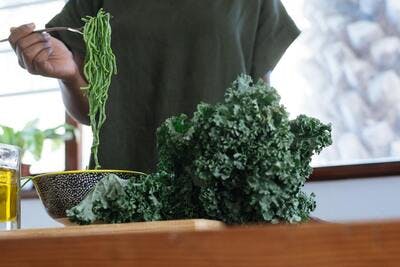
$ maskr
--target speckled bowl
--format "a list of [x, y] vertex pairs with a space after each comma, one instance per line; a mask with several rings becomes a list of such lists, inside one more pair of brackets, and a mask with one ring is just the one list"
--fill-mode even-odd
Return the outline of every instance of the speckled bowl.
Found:
[[33, 183], [44, 206], [50, 217], [64, 224], [66, 223], [66, 215], [65, 211], [75, 206], [81, 202], [96, 184], [99, 181], [108, 174], [115, 174], [123, 179], [127, 179], [131, 177], [143, 175], [143, 173], [134, 171], [114, 170], [80, 170], [78, 171], [69, 171], [49, 173], [35, 176], [32, 179]]

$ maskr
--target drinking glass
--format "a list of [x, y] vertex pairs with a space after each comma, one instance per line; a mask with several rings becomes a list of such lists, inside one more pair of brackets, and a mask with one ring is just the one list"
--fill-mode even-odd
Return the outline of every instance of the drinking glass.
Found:
[[0, 230], [12, 230], [20, 228], [20, 157], [21, 153], [19, 148], [15, 146], [4, 144], [0, 144]]

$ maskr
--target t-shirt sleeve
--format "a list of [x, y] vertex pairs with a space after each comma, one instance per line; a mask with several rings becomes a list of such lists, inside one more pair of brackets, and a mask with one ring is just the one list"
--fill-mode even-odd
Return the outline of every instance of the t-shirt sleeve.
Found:
[[[82, 27], [85, 23], [81, 19], [87, 16], [95, 16], [102, 5], [102, 1], [98, 0], [69, 0], [59, 14], [58, 14], [47, 23], [45, 27], [65, 27], [78, 28]], [[65, 43], [68, 48], [72, 51], [84, 55], [85, 53], [85, 45], [81, 34], [73, 33], [66, 31], [59, 31], [50, 33], [56, 38], [60, 40]]]
[[264, 0], [259, 19], [259, 23], [255, 42], [252, 72], [252, 76], [257, 79], [263, 77], [267, 72], [272, 71], [282, 56], [290, 45], [298, 36], [301, 33], [287, 12], [280, 0]]

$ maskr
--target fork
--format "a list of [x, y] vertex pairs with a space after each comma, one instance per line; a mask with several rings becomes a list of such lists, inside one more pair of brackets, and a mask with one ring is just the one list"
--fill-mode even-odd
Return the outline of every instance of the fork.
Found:
[[[51, 28], [47, 28], [33, 31], [33, 33], [53, 32], [56, 31], [68, 31], [80, 34], [83, 34], [83, 27], [79, 28], [61, 27], [53, 27]], [[0, 43], [8, 41], [8, 38], [6, 38], [1, 40], [0, 39]]]

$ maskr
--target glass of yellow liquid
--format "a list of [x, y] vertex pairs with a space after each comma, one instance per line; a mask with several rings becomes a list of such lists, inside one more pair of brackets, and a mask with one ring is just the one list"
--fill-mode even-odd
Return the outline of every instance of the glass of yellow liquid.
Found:
[[4, 144], [0, 144], [0, 230], [12, 230], [20, 228], [20, 195], [19, 197], [20, 189], [20, 150], [18, 147]]

